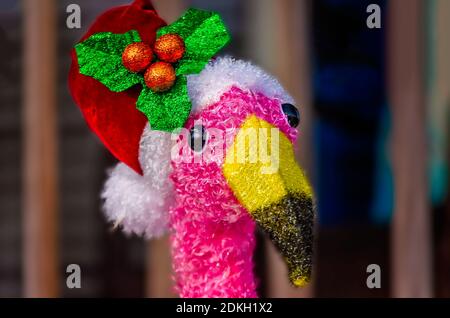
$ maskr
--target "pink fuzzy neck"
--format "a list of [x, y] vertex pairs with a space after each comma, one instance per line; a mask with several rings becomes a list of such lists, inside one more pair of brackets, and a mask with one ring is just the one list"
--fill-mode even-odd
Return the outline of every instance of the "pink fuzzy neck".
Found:
[[195, 219], [201, 210], [177, 208], [172, 211], [173, 236], [171, 236], [173, 263], [176, 279], [176, 287], [180, 297], [194, 298], [201, 297], [239, 298], [246, 297], [257, 297], [255, 280], [253, 272], [253, 263], [252, 259], [255, 246], [254, 232], [255, 224], [249, 217], [242, 218], [235, 223], [229, 224], [210, 223], [205, 225], [201, 220], [184, 221], [191, 218]]

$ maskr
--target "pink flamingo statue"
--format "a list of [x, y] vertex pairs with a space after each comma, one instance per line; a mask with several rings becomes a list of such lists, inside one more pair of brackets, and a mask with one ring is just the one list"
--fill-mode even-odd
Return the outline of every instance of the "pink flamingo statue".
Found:
[[275, 79], [254, 65], [227, 57], [209, 61], [229, 40], [228, 32], [217, 14], [191, 8], [177, 21], [167, 27], [148, 0], [135, 0], [131, 5], [112, 8], [100, 16], [72, 51], [72, 65], [69, 77], [69, 87], [88, 124], [110, 151], [121, 161], [110, 172], [102, 193], [106, 218], [127, 232], [151, 238], [170, 232], [176, 288], [181, 297], [257, 297], [257, 281], [254, 274], [255, 227], [259, 226], [267, 233], [284, 258], [289, 271], [289, 278], [294, 286], [304, 286], [310, 279], [312, 263], [313, 194], [304, 174], [295, 161], [293, 147], [297, 138], [300, 116], [293, 100]]

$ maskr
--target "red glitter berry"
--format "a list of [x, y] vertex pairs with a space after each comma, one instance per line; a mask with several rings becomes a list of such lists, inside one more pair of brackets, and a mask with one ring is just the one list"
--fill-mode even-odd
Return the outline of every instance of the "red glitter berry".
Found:
[[173, 66], [169, 63], [159, 61], [152, 64], [146, 71], [144, 75], [144, 79], [146, 84], [152, 91], [156, 92], [160, 92], [165, 91], [171, 88], [175, 82], [176, 78], [176, 74]]
[[171, 63], [175, 63], [182, 58], [185, 52], [185, 45], [183, 39], [179, 35], [175, 34], [165, 34], [157, 39], [154, 45], [154, 51], [158, 58], [163, 61]]
[[142, 42], [136, 42], [128, 45], [125, 49], [122, 55], [122, 63], [129, 71], [134, 72], [140, 72], [146, 69], [150, 64], [153, 58], [153, 53], [150, 47], [146, 44]]

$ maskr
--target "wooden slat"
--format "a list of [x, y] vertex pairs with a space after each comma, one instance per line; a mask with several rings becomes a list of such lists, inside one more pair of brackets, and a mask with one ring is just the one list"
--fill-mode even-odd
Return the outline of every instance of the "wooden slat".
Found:
[[[309, 49], [308, 33], [309, 23], [309, 0], [281, 0], [277, 1], [269, 0], [253, 0], [246, 2], [248, 15], [246, 18], [249, 22], [247, 39], [246, 58], [253, 60], [277, 77], [283, 85], [294, 97], [301, 112], [301, 122], [299, 140], [298, 157], [301, 164], [311, 180], [312, 161], [311, 136], [312, 112]], [[266, 239], [266, 251], [267, 263], [265, 289], [268, 297], [311, 297], [313, 293], [313, 282], [307, 288], [299, 289], [293, 288], [288, 281], [286, 265], [270, 241]]]
[[171, 261], [170, 246], [168, 236], [157, 240], [152, 240], [148, 243], [147, 266], [147, 293], [148, 297], [165, 298], [169, 298], [176, 297], [173, 284], [172, 275], [172, 266]]
[[410, 0], [407, 5], [402, 0], [394, 0], [389, 2], [388, 23], [388, 67], [389, 95], [392, 114], [392, 135], [391, 144], [395, 192], [395, 208], [392, 227], [392, 247], [391, 251], [392, 271], [392, 297], [429, 297], [433, 296], [432, 287], [432, 258], [430, 224], [431, 215], [427, 198], [426, 155], [425, 107], [424, 86], [424, 59], [423, 52], [424, 48], [423, 1], [419, 0]]
[[[147, 270], [147, 279], [147, 297], [175, 297], [172, 278], [171, 262], [169, 238], [166, 236], [160, 239], [153, 240], [148, 243]], [[186, 2], [182, 0], [155, 0], [153, 3], [159, 15], [168, 23], [175, 21], [183, 13], [187, 6]]]
[[57, 223], [57, 140], [56, 117], [56, 67], [57, 63], [56, 46], [56, 0], [25, 0], [22, 2], [24, 27], [23, 76], [24, 82], [23, 135], [24, 173], [23, 177], [24, 215], [23, 263], [24, 279], [24, 296], [29, 297], [58, 297]]

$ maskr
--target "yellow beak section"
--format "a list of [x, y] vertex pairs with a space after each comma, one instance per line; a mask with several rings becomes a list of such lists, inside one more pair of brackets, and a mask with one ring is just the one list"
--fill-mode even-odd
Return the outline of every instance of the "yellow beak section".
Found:
[[223, 173], [230, 187], [239, 201], [263, 230], [268, 233], [275, 245], [283, 255], [288, 267], [291, 282], [296, 286], [303, 286], [309, 281], [312, 263], [312, 233], [314, 212], [311, 188], [306, 179], [303, 172], [296, 162], [292, 144], [288, 138], [274, 126], [253, 115], [246, 119], [236, 136], [232, 145], [227, 149], [227, 153], [223, 167]]

